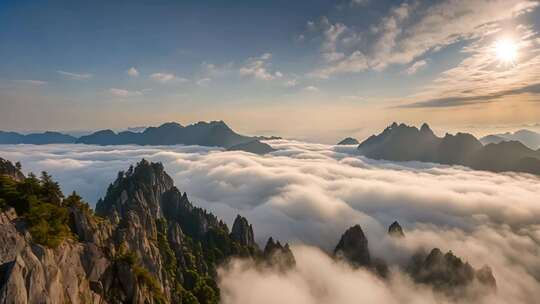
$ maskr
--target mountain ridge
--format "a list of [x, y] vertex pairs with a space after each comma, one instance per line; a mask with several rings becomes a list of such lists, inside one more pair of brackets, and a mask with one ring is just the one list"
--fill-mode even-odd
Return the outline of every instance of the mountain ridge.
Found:
[[371, 136], [358, 145], [357, 149], [359, 153], [369, 158], [396, 161], [416, 161], [437, 163], [449, 165], [462, 165], [477, 170], [483, 170], [497, 172], [515, 171], [540, 175], [540, 151], [533, 150], [518, 141], [505, 141], [500, 143], [484, 145], [472, 135], [467, 133], [447, 134], [443, 137], [437, 137], [426, 123], [420, 129], [403, 124], [394, 123], [377, 135]]
[[57, 144], [62, 143], [71, 144], [75, 143], [84, 144], [107, 145], [122, 145], [126, 144], [145, 145], [177, 145], [175, 144], [210, 146], [216, 146], [228, 148], [233, 146], [243, 144], [256, 140], [256, 137], [241, 135], [232, 130], [224, 121], [213, 121], [207, 122], [201, 121], [196, 123], [185, 126], [175, 122], [168, 122], [156, 127], [148, 127], [141, 131], [126, 131], [116, 132], [109, 129], [99, 130], [87, 135], [76, 137], [56, 132], [47, 131], [42, 133], [34, 133], [26, 135], [15, 132], [8, 132], [0, 131], [0, 144]]

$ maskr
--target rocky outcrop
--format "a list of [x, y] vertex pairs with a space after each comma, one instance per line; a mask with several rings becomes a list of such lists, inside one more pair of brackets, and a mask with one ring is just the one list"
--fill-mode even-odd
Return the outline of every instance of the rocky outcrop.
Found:
[[450, 296], [457, 297], [461, 296], [465, 290], [477, 283], [482, 286], [488, 289], [496, 289], [496, 282], [491, 270], [487, 265], [476, 271], [470, 264], [455, 256], [451, 251], [444, 253], [439, 248], [433, 248], [429, 254], [418, 253], [413, 256], [410, 264], [407, 269], [411, 276], [416, 282], [430, 285], [435, 289], [444, 293]]
[[248, 223], [247, 219], [239, 215], [237, 215], [232, 227], [231, 234], [231, 238], [239, 243], [244, 246], [252, 247], [256, 247], [252, 225]]
[[17, 181], [22, 181], [25, 177], [23, 173], [21, 172], [20, 163], [16, 163], [16, 165], [14, 165], [9, 161], [6, 160], [2, 158], [0, 158], [0, 176], [4, 175]]
[[398, 222], [396, 221], [395, 221], [389, 226], [388, 230], [388, 234], [393, 237], [400, 238], [404, 237], [405, 235], [402, 228]]
[[347, 230], [342, 236], [334, 251], [334, 255], [340, 258], [343, 258], [350, 262], [353, 265], [358, 267], [361, 266], [371, 266], [371, 260], [370, 253], [368, 247], [368, 241], [362, 229], [359, 225], [355, 225]]
[[288, 244], [282, 245], [279, 241], [275, 241], [271, 236], [267, 242], [264, 249], [263, 253], [263, 257], [266, 263], [273, 267], [276, 267], [281, 270], [288, 270], [292, 268], [296, 265], [296, 261], [294, 256]]

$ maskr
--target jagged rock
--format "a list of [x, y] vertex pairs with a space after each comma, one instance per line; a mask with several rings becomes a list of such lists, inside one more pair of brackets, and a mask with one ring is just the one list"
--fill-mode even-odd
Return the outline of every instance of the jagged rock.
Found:
[[267, 242], [264, 249], [263, 254], [264, 259], [268, 264], [281, 270], [287, 270], [292, 268], [296, 265], [296, 261], [294, 256], [287, 242], [284, 246], [278, 241], [274, 241], [273, 237], [270, 237]]
[[9, 161], [2, 158], [0, 158], [0, 176], [5, 175], [17, 181], [21, 181], [25, 178], [24, 174], [20, 171], [20, 166], [14, 165]]
[[400, 238], [405, 236], [405, 235], [400, 224], [396, 221], [394, 221], [389, 227], [388, 229], [388, 233], [390, 236]]
[[254, 239], [254, 235], [252, 226], [248, 223], [247, 219], [239, 215], [238, 214], [232, 226], [231, 235], [232, 239], [238, 242], [242, 245], [251, 247], [256, 246]]
[[369, 251], [368, 246], [368, 241], [364, 234], [363, 230], [359, 225], [355, 225], [347, 230], [342, 236], [334, 251], [334, 255], [341, 258], [344, 258], [348, 261], [355, 266], [364, 266], [368, 267], [371, 266], [371, 260]]
[[431, 285], [435, 289], [444, 293], [450, 296], [459, 296], [463, 294], [463, 290], [470, 286], [476, 281], [485, 286], [491, 288], [496, 288], [496, 282], [489, 267], [485, 266], [479, 270], [475, 270], [469, 263], [464, 262], [450, 251], [445, 254], [438, 248], [434, 248], [427, 256], [423, 253], [418, 253], [414, 255], [407, 269], [411, 276], [416, 282]]

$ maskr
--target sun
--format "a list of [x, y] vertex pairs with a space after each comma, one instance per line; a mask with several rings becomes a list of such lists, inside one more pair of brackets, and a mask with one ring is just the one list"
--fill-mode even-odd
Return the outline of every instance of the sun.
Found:
[[508, 64], [515, 64], [518, 54], [518, 49], [517, 45], [513, 40], [509, 39], [500, 39], [495, 44], [495, 54], [498, 60], [499, 60], [503, 63]]

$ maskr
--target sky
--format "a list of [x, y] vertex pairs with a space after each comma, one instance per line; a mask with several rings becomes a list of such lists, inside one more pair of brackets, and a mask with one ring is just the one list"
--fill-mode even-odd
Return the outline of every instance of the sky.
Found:
[[230, 1], [50, 1], [4, 0], [0, 2], [0, 129], [20, 131], [51, 130], [69, 131], [156, 125], [169, 121], [186, 124], [204, 120], [224, 120], [239, 133], [281, 136], [317, 142], [332, 143], [346, 136], [366, 137], [394, 121], [418, 125], [427, 121], [438, 133], [466, 131], [479, 135], [523, 128], [538, 128], [540, 121], [540, 10], [538, 1], [514, 0], [391, 1], [387, 0]]

